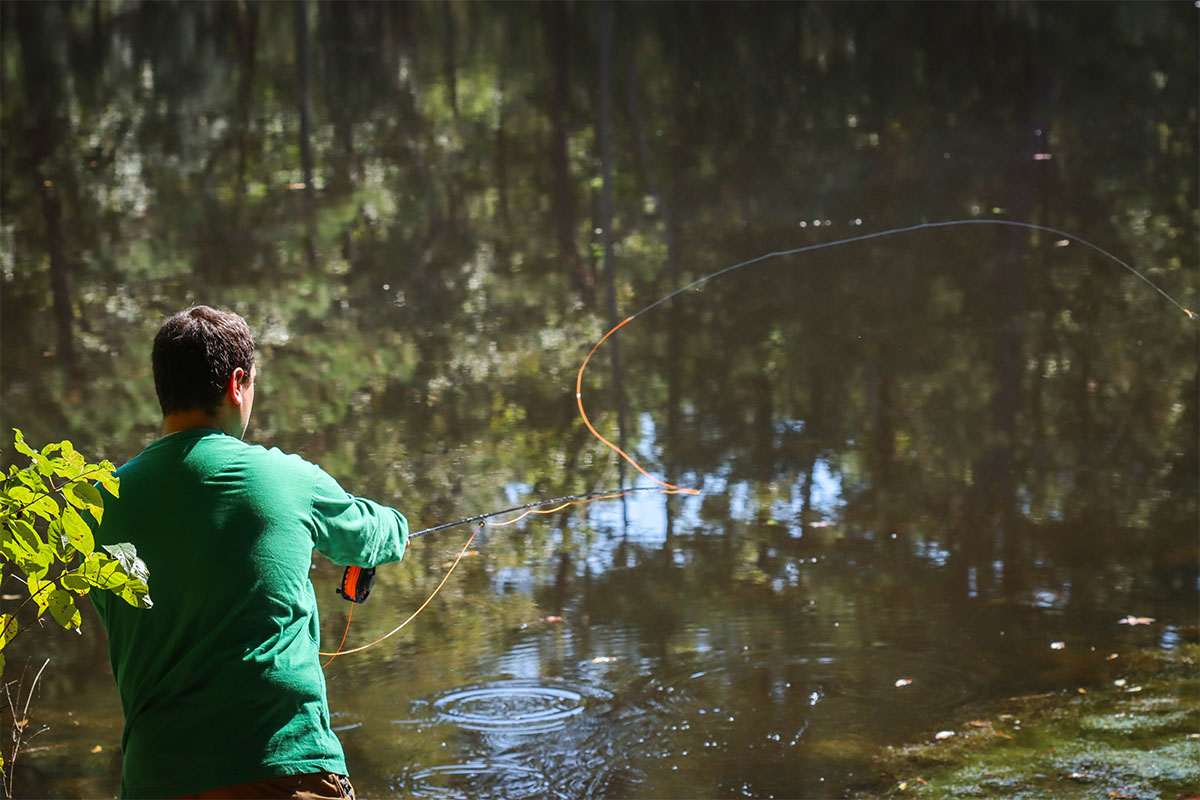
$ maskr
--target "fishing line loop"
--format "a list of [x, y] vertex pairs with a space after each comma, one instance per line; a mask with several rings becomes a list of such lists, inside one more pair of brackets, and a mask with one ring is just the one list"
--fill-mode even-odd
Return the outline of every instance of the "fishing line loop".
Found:
[[[584, 407], [582, 386], [584, 373], [593, 356], [607, 340], [628, 323], [658, 306], [695, 287], [733, 271], [772, 259], [923, 230], [972, 225], [1005, 226], [1054, 234], [1087, 247], [1119, 265], [1148, 285], [1192, 320], [1197, 319], [1200, 315], [1185, 307], [1141, 272], [1109, 251], [1083, 238], [1057, 228], [1022, 221], [993, 219], [958, 219], [922, 223], [771, 252], [716, 270], [675, 289], [625, 318], [606, 332], [589, 351], [577, 372], [575, 398], [581, 420], [593, 436], [621, 457], [655, 485], [580, 494], [535, 502], [435, 526], [410, 534], [411, 539], [464, 524], [479, 523], [432, 594], [406, 619], [390, 632], [370, 643], [348, 650], [343, 649], [353, 612], [352, 604], [347, 621], [347, 626], [337, 649], [333, 653], [320, 652], [320, 656], [329, 656], [323, 667], [339, 656], [360, 652], [389, 638], [406, 626], [429, 605], [445, 584], [480, 531], [486, 526], [499, 527], [513, 525], [532, 514], [552, 514], [571, 506], [643, 493], [699, 495], [699, 489], [682, 488], [652, 475], [627, 453], [602, 435], [591, 422]], [[523, 511], [512, 519], [499, 522], [488, 522], [492, 517]]]
[[1005, 226], [1051, 233], [1087, 247], [1113, 261], [1147, 284], [1191, 319], [1195, 319], [1200, 315], [1186, 308], [1142, 273], [1112, 253], [1085, 239], [1057, 228], [1019, 221], [994, 219], [960, 219], [922, 223], [853, 236], [835, 240], [767, 253], [714, 271], [670, 292], [630, 315], [606, 332], [585, 357], [576, 377], [576, 401], [581, 418], [588, 430], [602, 443], [619, 455], [639, 472], [663, 488], [678, 493], [699, 494], [695, 489], [681, 489], [651, 475], [633, 458], [598, 432], [589, 419], [584, 407], [582, 393], [583, 374], [589, 362], [600, 346], [625, 325], [656, 307], [697, 286], [727, 273], [771, 259], [788, 256], [922, 230], [970, 225], [984, 225]]

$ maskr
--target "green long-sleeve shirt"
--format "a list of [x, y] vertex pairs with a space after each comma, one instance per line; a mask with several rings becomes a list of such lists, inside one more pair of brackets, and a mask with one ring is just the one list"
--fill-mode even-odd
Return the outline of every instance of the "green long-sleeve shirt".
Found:
[[325, 682], [320, 666], [317, 604], [309, 573], [314, 548], [340, 564], [372, 566], [402, 559], [408, 536], [408, 523], [398, 511], [347, 494], [326, 472], [299, 457], [251, 445], [215, 430], [189, 429], [161, 438], [117, 471], [121, 483], [118, 499], [106, 495], [103, 521], [96, 534], [98, 545], [131, 541], [148, 567], [152, 608], [141, 611], [102, 591], [91, 594], [108, 635], [112, 667], [124, 709], [122, 797], [173, 796], [283, 775], [327, 771], [346, 774], [343, 751], [330, 727]]

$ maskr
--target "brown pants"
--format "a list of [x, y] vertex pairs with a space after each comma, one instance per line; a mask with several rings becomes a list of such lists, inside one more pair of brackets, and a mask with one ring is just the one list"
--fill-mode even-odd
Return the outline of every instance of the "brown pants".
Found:
[[355, 800], [354, 790], [347, 777], [328, 773], [313, 773], [300, 775], [291, 775], [223, 787], [183, 796], [180, 800], [265, 800], [269, 798], [289, 798], [293, 800]]

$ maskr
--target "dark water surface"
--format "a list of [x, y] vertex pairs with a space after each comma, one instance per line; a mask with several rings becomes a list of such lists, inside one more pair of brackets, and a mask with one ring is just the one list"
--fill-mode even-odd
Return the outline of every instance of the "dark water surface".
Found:
[[[252, 441], [305, 454], [356, 492], [399, 506], [419, 529], [535, 499], [649, 483], [586, 432], [575, 409], [575, 371], [611, 324], [700, 276], [765, 253], [941, 219], [1018, 220], [1070, 232], [1122, 258], [1186, 307], [1197, 307], [1197, 10], [1192, 3], [735, 4], [77, 3], [0, 5], [2, 145], [0, 248], [3, 422], [37, 443], [69, 437], [88, 456], [124, 462], [157, 436], [148, 346], [161, 318], [194, 301], [233, 307], [248, 318], [262, 345]], [[396, 637], [328, 666], [330, 706], [363, 797], [566, 798], [837, 797], [873, 784], [872, 753], [962, 723], [980, 703], [1014, 695], [1088, 687], [1109, 655], [1138, 646], [1171, 647], [1198, 634], [1197, 324], [1120, 265], [1071, 239], [1016, 227], [966, 225], [922, 230], [762, 262], [724, 275], [641, 314], [600, 349], [583, 380], [590, 418], [658, 478], [702, 491], [697, 497], [639, 494], [484, 530], [434, 602]], [[51, 656], [32, 725], [49, 725], [18, 763], [18, 795], [109, 796], [118, 788], [120, 713], [100, 628], [89, 612], [82, 637], [48, 629], [19, 641], [9, 665]], [[356, 611], [347, 644], [363, 645], [391, 630], [431, 594], [471, 530], [459, 527], [414, 542], [406, 562], [380, 569], [371, 599]], [[327, 645], [341, 638], [349, 606], [333, 593], [340, 569], [317, 556], [314, 571]]]

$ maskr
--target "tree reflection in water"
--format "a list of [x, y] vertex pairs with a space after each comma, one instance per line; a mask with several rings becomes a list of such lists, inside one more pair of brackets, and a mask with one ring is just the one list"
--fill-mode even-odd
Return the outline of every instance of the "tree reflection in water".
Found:
[[[39, 442], [69, 437], [84, 453], [123, 462], [156, 435], [147, 346], [161, 317], [192, 301], [231, 306], [248, 316], [261, 341], [262, 390], [250, 438], [316, 459], [353, 491], [397, 504], [420, 528], [543, 497], [585, 493], [616, 483], [618, 462], [577, 421], [572, 378], [614, 307], [618, 318], [724, 265], [762, 254], [941, 219], [1013, 219], [1070, 232], [1119, 256], [1189, 308], [1196, 307], [1196, 42], [1190, 6], [1170, 4], [622, 4], [611, 7], [612, 49], [602, 85], [600, 7], [569, 4], [332, 3], [24, 4], [3, 4], [0, 351], [4, 420]], [[1099, 254], [1041, 231], [975, 227], [931, 230], [800, 255], [730, 274], [661, 305], [622, 333], [620, 381], [602, 351], [585, 387], [596, 428], [615, 440], [622, 401], [628, 451], [654, 475], [705, 491], [700, 498], [631, 497], [490, 533], [426, 612], [394, 641], [330, 665], [330, 697], [361, 792], [381, 796], [457, 789], [472, 796], [832, 796], [866, 780], [874, 747], [932, 735], [976, 700], [1085, 684], [1106, 654], [1137, 644], [1171, 646], [1197, 625], [1197, 327]], [[93, 797], [116, 787], [119, 710], [109, 676], [84, 668], [106, 660], [95, 619], [82, 637], [31, 639], [52, 652], [41, 709], [60, 748], [30, 755], [18, 780], [32, 795]], [[506, 683], [606, 693], [550, 732], [473, 731], [430, 711], [447, 693]], [[350, 645], [376, 639], [426, 598], [462, 541], [450, 532], [423, 540], [403, 565], [379, 571], [372, 599], [356, 615]], [[338, 568], [317, 560], [326, 638], [341, 634], [346, 612], [333, 594]], [[610, 221], [598, 129], [603, 96], [611, 99]], [[1117, 625], [1127, 614], [1156, 618], [1152, 626]]]

